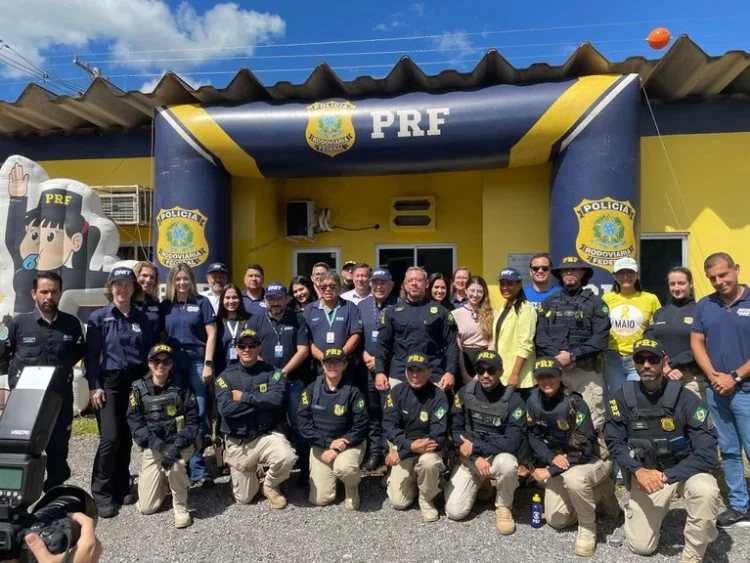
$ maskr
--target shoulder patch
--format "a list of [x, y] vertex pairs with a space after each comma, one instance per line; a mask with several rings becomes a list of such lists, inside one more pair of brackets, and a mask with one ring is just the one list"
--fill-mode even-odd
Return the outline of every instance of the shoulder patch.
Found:
[[304, 405], [308, 405], [309, 403], [307, 392], [308, 391], [304, 391], [301, 396], [301, 404]]
[[357, 402], [355, 406], [355, 412], [359, 412], [358, 413], [363, 411], [365, 407], [365, 402], [363, 398], [360, 398]]
[[446, 319], [448, 323], [449, 324], [453, 324], [455, 321], [453, 316], [452, 313], [448, 313]]
[[602, 312], [605, 314], [609, 314], [609, 307], [608, 307], [605, 302], [602, 307]]
[[217, 385], [221, 388], [224, 389], [228, 388], [228, 386], [224, 379], [222, 377], [218, 377], [216, 381]]
[[699, 423], [703, 423], [706, 419], [708, 412], [704, 407], [698, 407], [695, 412], [692, 418]]
[[431, 306], [430, 309], [430, 313], [433, 314], [437, 314], [438, 312], [438, 307], [436, 306]]
[[457, 408], [461, 408], [462, 404], [458, 393], [456, 393], [454, 397], [454, 406]]
[[273, 381], [279, 381], [283, 374], [281, 370], [276, 370], [272, 378]]
[[619, 406], [616, 399], [611, 399], [609, 402], [610, 411], [613, 417], [621, 418], [621, 414], [619, 410]]
[[136, 407], [136, 400], [134, 395], [132, 392], [129, 395], [130, 406]]
[[576, 415], [576, 427], [581, 427], [586, 417], [585, 413], [581, 412], [577, 412]]
[[394, 406], [390, 392], [386, 397], [386, 406], [389, 408], [393, 408]]
[[446, 409], [442, 406], [441, 406], [434, 412], [434, 416], [439, 420], [441, 420], [446, 413]]
[[8, 339], [9, 335], [9, 330], [7, 326], [3, 326], [0, 330], [0, 341], [5, 341]]
[[525, 414], [525, 410], [520, 407], [516, 409], [515, 410], [512, 415], [515, 420], [517, 421], [521, 419], [524, 415]]

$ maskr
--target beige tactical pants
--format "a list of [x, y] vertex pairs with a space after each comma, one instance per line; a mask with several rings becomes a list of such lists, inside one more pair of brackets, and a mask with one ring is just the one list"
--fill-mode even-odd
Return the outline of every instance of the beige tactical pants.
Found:
[[[424, 500], [431, 501], [440, 493], [440, 480], [445, 467], [441, 452], [431, 452], [403, 459], [398, 465], [391, 467], [387, 482], [387, 493], [391, 506], [397, 510], [403, 510], [409, 507], [417, 497], [417, 492]], [[389, 443], [389, 451], [394, 451], [395, 447]]]
[[572, 390], [581, 394], [590, 411], [592, 422], [596, 431], [601, 433], [604, 422], [603, 375], [593, 370], [585, 370], [577, 367], [572, 370], [563, 370], [563, 383]]
[[312, 446], [309, 465], [310, 475], [309, 479], [310, 485], [310, 492], [309, 499], [312, 504], [322, 506], [329, 504], [335, 500], [336, 492], [336, 479], [341, 480], [347, 488], [352, 487], [358, 487], [361, 480], [360, 466], [365, 455], [367, 445], [366, 441], [358, 446], [349, 448], [339, 454], [332, 463], [326, 463], [320, 457], [326, 450]]
[[685, 550], [702, 559], [708, 545], [717, 538], [716, 521], [719, 510], [719, 489], [715, 478], [707, 473], [699, 473], [683, 482], [668, 484], [660, 491], [649, 495], [639, 487], [636, 478], [632, 476], [629, 502], [626, 508], [625, 532], [632, 551], [642, 555], [649, 555], [655, 551], [659, 541], [661, 524], [669, 509], [671, 501], [676, 495], [683, 496], [687, 515], [687, 521], [684, 528]]
[[289, 478], [292, 469], [297, 459], [294, 449], [282, 433], [274, 431], [259, 437], [250, 442], [242, 443], [238, 439], [228, 436], [226, 442], [225, 462], [230, 468], [231, 478], [234, 498], [240, 504], [249, 504], [259, 491], [259, 482], [256, 470], [259, 463], [268, 468], [265, 474], [264, 487], [278, 488], [280, 484]]
[[138, 509], [143, 514], [153, 514], [159, 510], [169, 491], [173, 494], [173, 508], [176, 514], [188, 512], [187, 504], [188, 490], [191, 484], [186, 469], [186, 463], [195, 449], [191, 446], [180, 451], [181, 459], [168, 470], [164, 469], [161, 465], [163, 457], [157, 450], [145, 449], [142, 455], [142, 466], [138, 484]]
[[545, 519], [551, 527], [561, 529], [572, 525], [577, 522], [586, 526], [595, 526], [595, 512], [597, 502], [606, 495], [614, 493], [614, 484], [609, 476], [612, 470], [613, 462], [597, 460], [589, 463], [571, 467], [563, 473], [552, 478], [545, 483], [544, 506]]
[[[461, 520], [467, 516], [474, 504], [480, 487], [486, 479], [480, 475], [473, 461], [462, 457], [461, 462], [454, 470], [446, 489], [446, 501], [445, 510], [448, 517], [454, 520]], [[517, 473], [518, 469], [518, 462], [516, 457], [506, 452], [487, 458], [491, 465], [491, 473], [496, 485], [496, 492], [495, 507], [512, 508], [514, 494], [519, 484]]]

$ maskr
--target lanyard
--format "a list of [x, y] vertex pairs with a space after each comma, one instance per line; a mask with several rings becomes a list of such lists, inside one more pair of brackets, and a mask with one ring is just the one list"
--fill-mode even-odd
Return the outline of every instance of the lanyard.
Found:
[[338, 309], [340, 308], [340, 305], [338, 305], [331, 311], [330, 315], [323, 306], [321, 307], [326, 317], [329, 327], [330, 328], [332, 329]]
[[[233, 321], [227, 320], [226, 324], [229, 331], [232, 337], [232, 341], [235, 342], [236, 340], [237, 333], [239, 328], [239, 321]], [[234, 327], [232, 327], [232, 322], [234, 322]]]
[[277, 331], [273, 321], [267, 312], [266, 316], [267, 320], [277, 337], [277, 343], [281, 345], [281, 335], [285, 327], [283, 321], [285, 317], [282, 318], [281, 322], [279, 322], [280, 329]]

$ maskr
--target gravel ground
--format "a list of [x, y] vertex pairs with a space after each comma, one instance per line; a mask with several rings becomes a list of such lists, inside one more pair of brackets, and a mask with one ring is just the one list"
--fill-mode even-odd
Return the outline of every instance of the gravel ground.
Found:
[[[175, 530], [169, 500], [162, 512], [149, 516], [140, 515], [134, 506], [123, 507], [119, 516], [110, 520], [100, 520], [96, 533], [104, 544], [104, 562], [232, 562], [237, 561], [280, 562], [383, 562], [446, 563], [497, 560], [509, 563], [583, 561], [572, 554], [576, 528], [560, 532], [547, 527], [532, 529], [528, 522], [528, 505], [531, 491], [517, 491], [514, 513], [517, 524], [515, 536], [499, 537], [494, 526], [494, 511], [489, 503], [479, 503], [466, 522], [452, 522], [443, 515], [438, 523], [423, 524], [417, 507], [401, 512], [392, 510], [377, 477], [364, 479], [360, 489], [362, 501], [360, 512], [347, 513], [339, 503], [323, 508], [312, 507], [307, 501], [307, 491], [293, 484], [294, 476], [283, 487], [291, 505], [284, 511], [271, 510], [263, 499], [245, 507], [232, 502], [229, 477], [218, 479], [215, 489], [190, 490], [189, 504], [196, 523], [186, 530]], [[633, 554], [625, 547], [608, 545], [605, 540], [615, 525], [604, 521], [599, 522], [599, 547], [591, 562], [679, 562], [683, 543], [684, 511], [678, 508], [670, 512], [665, 522], [658, 552], [648, 560]], [[750, 528], [721, 532], [704, 557], [707, 563], [750, 562]], [[70, 462], [73, 472], [72, 482], [87, 489], [97, 440], [91, 437], [74, 437], [71, 442]], [[134, 450], [131, 472], [137, 474], [141, 455]]]

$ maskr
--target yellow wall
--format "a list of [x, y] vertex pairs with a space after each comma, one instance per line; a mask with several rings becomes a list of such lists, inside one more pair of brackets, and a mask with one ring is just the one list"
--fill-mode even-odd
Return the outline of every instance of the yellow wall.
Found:
[[[664, 136], [665, 151], [658, 137], [647, 137], [641, 139], [641, 179], [642, 183], [641, 212], [641, 233], [688, 232], [689, 266], [694, 275], [696, 293], [701, 296], [714, 291], [703, 275], [703, 260], [712, 253], [719, 251], [727, 252], [750, 273], [750, 219], [747, 208], [750, 168], [750, 133]], [[669, 166], [670, 160], [674, 171], [674, 177]], [[744, 275], [743, 280], [747, 283], [750, 279]]]

